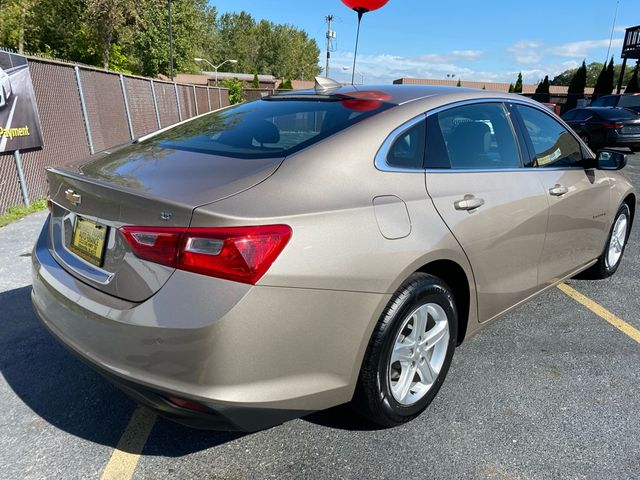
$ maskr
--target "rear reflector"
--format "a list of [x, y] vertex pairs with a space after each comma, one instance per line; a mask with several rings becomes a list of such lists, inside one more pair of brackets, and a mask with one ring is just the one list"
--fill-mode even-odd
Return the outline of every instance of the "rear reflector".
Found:
[[171, 396], [167, 396], [166, 399], [171, 403], [185, 409], [196, 411], [204, 413], [212, 413], [212, 410], [206, 406], [199, 403], [177, 397]]
[[291, 227], [284, 225], [233, 227], [221, 228], [179, 228], [126, 226], [120, 228], [132, 251], [139, 258], [171, 267], [200, 274], [251, 284], [255, 284], [266, 272], [287, 244], [292, 234]]

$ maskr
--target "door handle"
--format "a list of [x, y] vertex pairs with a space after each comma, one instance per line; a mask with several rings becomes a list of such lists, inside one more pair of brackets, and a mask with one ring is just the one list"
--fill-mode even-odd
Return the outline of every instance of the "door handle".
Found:
[[555, 196], [561, 196], [566, 194], [569, 190], [568, 188], [562, 185], [558, 184], [555, 185], [555, 186], [549, 189], [549, 191], [550, 195]]
[[480, 198], [476, 198], [474, 195], [468, 194], [463, 198], [465, 199], [454, 202], [454, 206], [456, 210], [464, 210], [469, 211], [474, 210], [484, 205], [485, 203], [484, 199]]

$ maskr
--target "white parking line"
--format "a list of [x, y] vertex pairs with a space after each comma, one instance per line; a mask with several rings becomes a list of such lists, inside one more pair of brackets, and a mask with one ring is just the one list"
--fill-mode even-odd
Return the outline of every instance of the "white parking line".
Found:
[[[11, 123], [13, 119], [14, 114], [18, 99], [18, 96], [14, 94], [13, 97], [13, 105], [12, 107], [5, 126], [5, 130], [11, 128]], [[0, 141], [0, 151], [4, 151], [6, 144], [8, 140], [8, 137], [3, 137]]]

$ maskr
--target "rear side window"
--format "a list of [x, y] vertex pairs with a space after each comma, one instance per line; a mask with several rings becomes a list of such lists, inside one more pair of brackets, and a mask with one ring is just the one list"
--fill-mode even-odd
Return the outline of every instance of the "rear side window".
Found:
[[513, 129], [503, 104], [499, 103], [487, 103], [455, 107], [429, 116], [427, 128], [428, 145], [427, 150], [427, 168], [474, 169], [494, 169], [517, 168], [521, 166], [521, 160]]
[[387, 158], [387, 164], [392, 167], [414, 169], [422, 169], [425, 149], [425, 122], [419, 122], [419, 123], [397, 137], [390, 149]]
[[525, 128], [534, 150], [534, 155], [527, 165], [534, 167], [559, 167], [572, 166], [582, 160], [582, 151], [578, 142], [565, 127], [550, 116], [537, 109], [521, 105], [515, 106], [523, 121]]
[[578, 121], [585, 121], [590, 119], [594, 116], [592, 112], [588, 110], [584, 109], [580, 109], [582, 110], [576, 110], [575, 120]]
[[297, 95], [261, 99], [209, 114], [174, 128], [151, 139], [152, 144], [165, 148], [232, 157], [242, 159], [277, 158], [292, 154], [365, 119], [390, 108], [393, 104], [365, 98], [353, 98], [335, 95]]

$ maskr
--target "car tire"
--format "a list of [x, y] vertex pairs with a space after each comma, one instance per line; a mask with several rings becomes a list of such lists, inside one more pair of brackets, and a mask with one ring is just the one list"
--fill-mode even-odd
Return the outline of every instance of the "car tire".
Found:
[[582, 273], [577, 277], [587, 279], [604, 279], [609, 277], [617, 271], [622, 259], [630, 232], [632, 218], [629, 206], [624, 202], [619, 209], [613, 221], [604, 251], [593, 266]]
[[418, 272], [407, 279], [390, 300], [377, 324], [367, 347], [352, 405], [357, 413], [378, 426], [391, 427], [406, 423], [421, 414], [435, 397], [447, 374], [457, 342], [457, 313], [452, 292], [444, 282], [434, 276]]

